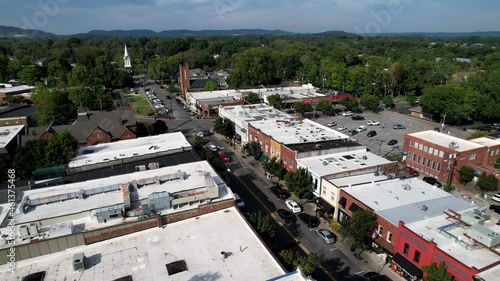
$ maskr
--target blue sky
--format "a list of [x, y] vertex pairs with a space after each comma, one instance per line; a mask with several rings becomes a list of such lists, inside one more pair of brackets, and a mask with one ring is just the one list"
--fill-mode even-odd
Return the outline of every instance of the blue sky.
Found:
[[95, 29], [109, 30], [116, 29], [149, 29], [157, 31], [172, 29], [225, 29], [248, 28], [279, 29], [296, 32], [319, 32], [331, 30], [341, 30], [358, 33], [419, 32], [460, 32], [483, 31], [500, 31], [500, 0], [494, 0], [134, 0], [22, 0], [0, 0], [1, 10], [0, 25], [9, 25], [19, 27], [34, 28], [58, 34], [71, 34], [89, 31]]

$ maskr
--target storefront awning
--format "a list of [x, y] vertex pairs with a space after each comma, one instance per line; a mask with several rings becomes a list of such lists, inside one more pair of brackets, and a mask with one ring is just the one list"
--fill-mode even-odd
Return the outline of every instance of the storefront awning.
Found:
[[260, 161], [264, 162], [262, 161], [267, 161], [268, 160], [268, 156], [267, 155], [263, 153], [260, 158]]
[[404, 271], [408, 274], [412, 276], [417, 278], [421, 278], [423, 277], [423, 273], [421, 269], [408, 260], [403, 256], [399, 253], [396, 253], [392, 259], [392, 262], [396, 264], [398, 266]]
[[351, 203], [350, 207], [349, 208], [350, 211], [354, 213], [354, 212], [364, 210], [356, 204], [355, 203]]
[[340, 205], [344, 208], [345, 208], [347, 201], [345, 197], [341, 197], [341, 199], [339, 201], [339, 205]]
[[324, 199], [320, 197], [319, 198], [319, 203], [322, 208], [323, 208], [324, 212], [330, 214], [334, 213], [335, 209], [336, 208], [331, 205]]

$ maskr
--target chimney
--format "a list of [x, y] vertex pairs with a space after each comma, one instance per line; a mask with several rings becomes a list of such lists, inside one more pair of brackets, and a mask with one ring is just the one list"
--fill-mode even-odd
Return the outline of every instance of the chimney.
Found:
[[227, 257], [227, 253], [224, 251], [222, 251], [221, 254], [221, 260], [225, 260]]

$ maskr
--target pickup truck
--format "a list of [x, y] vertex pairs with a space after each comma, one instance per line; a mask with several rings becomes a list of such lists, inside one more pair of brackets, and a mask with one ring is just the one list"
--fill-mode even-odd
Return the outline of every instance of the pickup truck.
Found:
[[359, 126], [356, 130], [358, 133], [362, 132], [368, 129], [367, 128], [367, 127], [363, 125]]

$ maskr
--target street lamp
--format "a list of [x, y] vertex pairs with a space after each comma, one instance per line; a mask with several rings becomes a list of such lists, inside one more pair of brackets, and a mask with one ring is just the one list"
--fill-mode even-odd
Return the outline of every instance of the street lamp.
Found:
[[452, 154], [449, 155], [450, 160], [449, 161], [449, 172], [447, 184], [449, 186], [451, 185], [454, 169], [455, 166], [456, 152], [459, 148], [458, 144], [454, 141], [449, 144], [449, 148], [452, 150]]

